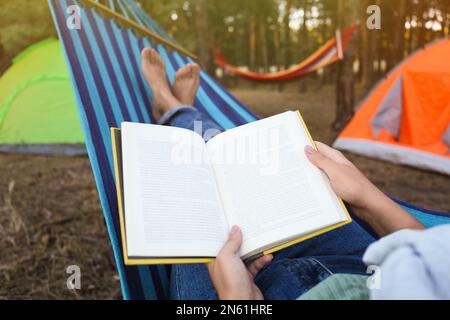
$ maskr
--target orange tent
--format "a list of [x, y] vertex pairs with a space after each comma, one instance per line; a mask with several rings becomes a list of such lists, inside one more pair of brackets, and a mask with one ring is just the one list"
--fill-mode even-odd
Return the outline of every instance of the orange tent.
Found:
[[449, 151], [450, 139], [450, 37], [433, 43], [415, 53], [395, 69], [384, 79], [376, 87], [363, 102], [352, 120], [339, 136], [334, 145], [336, 148], [393, 162], [433, 170], [450, 175], [450, 155]]

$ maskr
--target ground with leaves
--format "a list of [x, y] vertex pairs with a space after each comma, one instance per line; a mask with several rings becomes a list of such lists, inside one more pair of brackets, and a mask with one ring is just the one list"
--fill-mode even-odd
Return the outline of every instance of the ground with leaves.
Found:
[[[87, 157], [67, 158], [0, 154], [0, 272], [0, 299], [89, 299], [116, 299], [121, 297], [118, 277], [115, 270], [114, 261], [89, 163]], [[261, 86], [257, 89], [241, 89], [234, 91], [239, 98], [246, 103], [261, 116], [267, 116], [291, 109], [301, 110], [315, 138], [328, 143], [332, 142], [337, 134], [329, 128], [333, 118], [333, 87], [319, 89], [310, 85], [308, 94], [300, 94], [294, 85], [280, 92], [269, 86]], [[435, 210], [450, 211], [449, 178], [441, 175], [356, 156], [348, 156], [384, 191], [394, 196]], [[82, 291], [68, 291], [66, 284], [67, 275], [66, 268], [71, 265], [79, 265], [82, 273]]]

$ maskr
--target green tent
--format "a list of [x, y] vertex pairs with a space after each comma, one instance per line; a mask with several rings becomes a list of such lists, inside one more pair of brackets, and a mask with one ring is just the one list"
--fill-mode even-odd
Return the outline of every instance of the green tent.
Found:
[[74, 96], [60, 42], [54, 39], [48, 39], [31, 46], [14, 59], [11, 66], [0, 78], [0, 152], [19, 152], [43, 154], [76, 155], [85, 153], [84, 141]]

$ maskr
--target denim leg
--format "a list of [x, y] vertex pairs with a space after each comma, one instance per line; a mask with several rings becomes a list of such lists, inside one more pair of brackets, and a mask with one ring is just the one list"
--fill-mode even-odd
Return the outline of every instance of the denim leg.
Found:
[[158, 124], [187, 129], [189, 130], [196, 131], [201, 130], [201, 132], [197, 132], [204, 138], [206, 142], [224, 130], [209, 117], [199, 111], [193, 107], [189, 106], [180, 106], [173, 109], [164, 114], [158, 122]]
[[275, 260], [255, 277], [255, 282], [267, 300], [292, 300], [297, 298], [334, 273], [357, 274], [365, 274], [366, 269], [360, 257], [354, 256], [320, 256], [318, 257], [312, 257], [288, 258]]
[[300, 258], [298, 259], [281, 259], [274, 261], [255, 277], [255, 282], [266, 300], [294, 300], [320, 282], [324, 280], [332, 274], [330, 271], [316, 260], [311, 258]]
[[274, 300], [281, 299], [295, 299], [334, 273], [357, 274], [366, 274], [366, 267], [362, 260], [362, 256], [366, 249], [375, 239], [355, 221], [350, 224], [285, 249], [274, 254], [274, 258], [271, 264], [259, 272], [254, 281], [260, 289], [266, 299]]
[[206, 264], [188, 264], [184, 265], [173, 265], [171, 270], [170, 283], [170, 300], [218, 300], [218, 296], [210, 278]]
[[362, 257], [368, 246], [376, 240], [370, 233], [363, 228], [355, 221], [345, 226], [326, 233], [285, 249], [274, 254], [274, 260], [278, 259], [304, 257], [307, 256], [317, 256], [342, 255]]

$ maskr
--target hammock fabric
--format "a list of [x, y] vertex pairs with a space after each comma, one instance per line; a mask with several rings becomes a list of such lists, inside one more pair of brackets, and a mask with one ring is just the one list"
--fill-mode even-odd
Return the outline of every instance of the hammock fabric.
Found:
[[[247, 71], [235, 66], [228, 62], [221, 52], [217, 49], [214, 54], [216, 64], [226, 72], [239, 77], [254, 81], [263, 82], [273, 82], [286, 81], [308, 75], [318, 70], [328, 66], [340, 60], [339, 47], [339, 42], [335, 37], [325, 44], [307, 59], [287, 70], [274, 73], [265, 74]], [[359, 25], [355, 24], [341, 32], [341, 36], [342, 52], [345, 52], [352, 35]]]
[[[60, 39], [63, 45], [85, 137], [86, 145], [97, 187], [121, 282], [122, 293], [125, 299], [139, 300], [148, 299], [167, 299], [169, 295], [169, 284], [170, 266], [125, 266], [121, 249], [122, 241], [120, 232], [110, 135], [110, 127], [119, 127], [123, 120], [151, 124], [152, 118], [148, 108], [151, 104], [151, 93], [140, 72], [140, 52], [142, 48], [154, 46], [165, 59], [169, 80], [173, 81], [176, 69], [192, 61], [188, 56], [172, 50], [168, 51], [161, 45], [152, 44], [149, 38], [138, 36], [132, 30], [124, 28], [115, 21], [108, 18], [106, 14], [94, 6], [83, 6], [76, 0], [49, 0], [50, 6]], [[201, 72], [201, 84], [195, 104], [198, 109], [207, 114], [220, 125], [227, 129], [257, 120], [256, 116], [239, 102], [210, 76]], [[120, 11], [128, 18], [132, 18], [145, 28], [171, 41], [150, 18], [131, 0], [116, 0], [110, 2], [110, 7], [120, 6]], [[445, 214], [438, 214], [416, 208], [410, 212], [417, 215], [430, 225], [444, 223], [450, 220]], [[69, 30], [66, 23], [69, 15], [67, 10], [70, 5], [81, 5], [81, 29]]]

